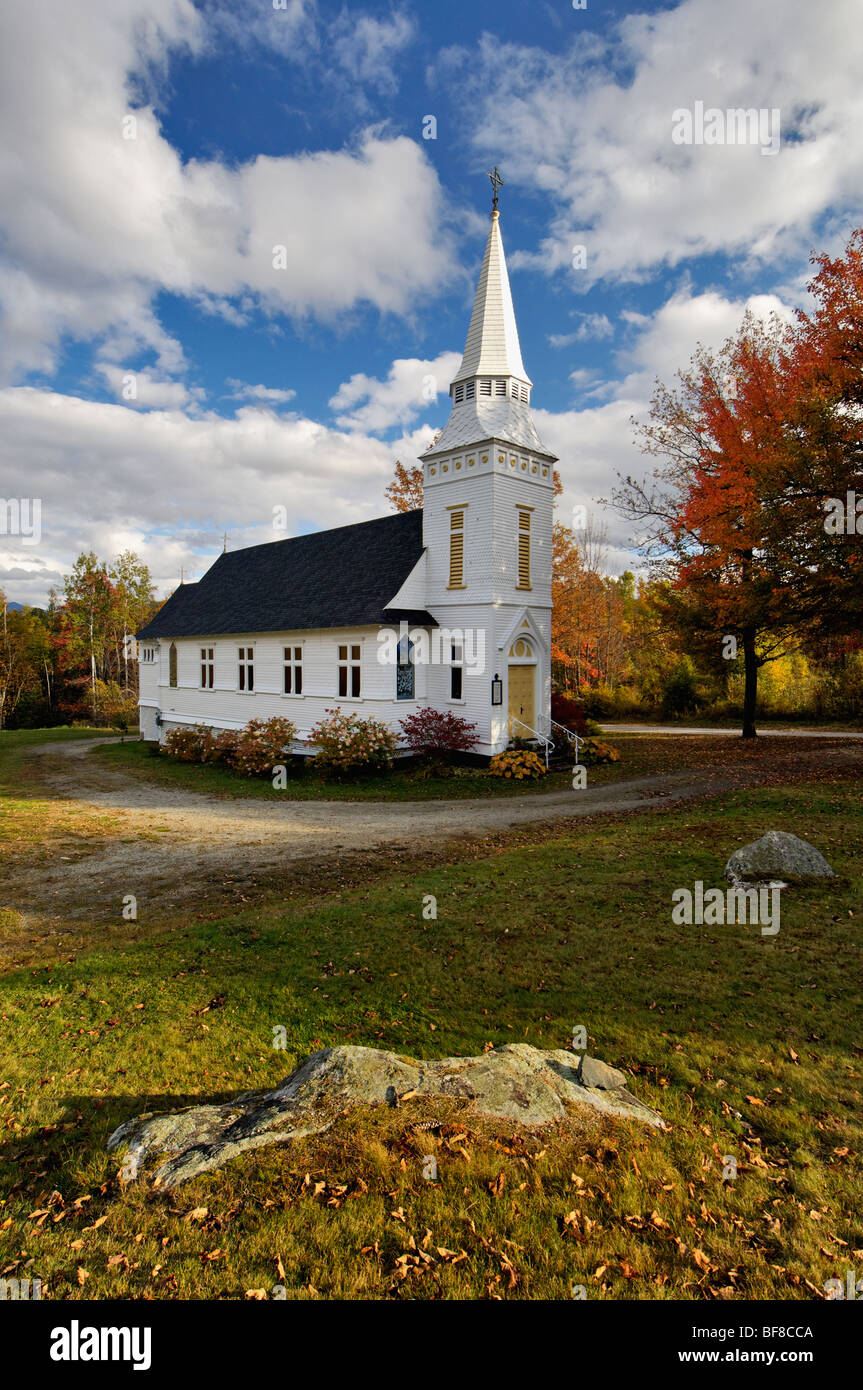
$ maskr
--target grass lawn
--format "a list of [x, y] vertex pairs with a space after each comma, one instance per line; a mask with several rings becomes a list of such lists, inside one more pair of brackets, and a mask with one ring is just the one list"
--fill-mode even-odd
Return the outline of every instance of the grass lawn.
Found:
[[[346, 887], [335, 877], [285, 901], [264, 897], [217, 918], [168, 921], [135, 939], [0, 976], [0, 1014], [6, 1051], [0, 1093], [0, 1275], [42, 1277], [45, 1297], [245, 1298], [284, 1285], [290, 1298], [569, 1298], [580, 1283], [591, 1298], [814, 1298], [863, 1258], [859, 880], [863, 871], [863, 786], [820, 784], [740, 791], [690, 809], [582, 824], [564, 836]], [[276, 1084], [304, 1054], [341, 1041], [429, 1056], [479, 1052], [488, 1041], [563, 1047], [578, 1024], [586, 1026], [591, 1052], [629, 1072], [632, 1088], [670, 1122], [667, 1134], [593, 1120], [560, 1132], [519, 1133], [429, 1101], [352, 1114], [322, 1138], [252, 1155], [164, 1196], [139, 1185], [121, 1190], [104, 1139], [127, 1116]], [[670, 895], [675, 887], [718, 883], [727, 853], [772, 825], [792, 830], [817, 844], [844, 877], [837, 886], [786, 893], [779, 935], [763, 938], [756, 927], [673, 926]], [[421, 1176], [425, 1154], [438, 1157], [439, 1182]], [[273, 1051], [273, 1029], [286, 1027], [289, 1051]], [[437, 921], [421, 917], [426, 893], [437, 897]], [[725, 1155], [737, 1159], [737, 1179], [722, 1181]]]
[[[429, 777], [406, 762], [387, 773], [339, 782], [320, 778], [313, 769], [289, 771], [287, 788], [277, 791], [269, 778], [243, 777], [221, 766], [184, 763], [164, 755], [156, 756], [145, 743], [134, 741], [94, 749], [93, 756], [113, 767], [149, 782], [225, 798], [252, 798], [270, 800], [449, 800], [479, 797], [523, 795], [569, 788], [572, 781], [571, 770], [552, 772], [540, 778], [518, 781], [490, 776], [484, 769], [458, 768], [455, 775]], [[768, 738], [745, 742], [738, 736], [709, 738], [682, 734], [669, 730], [669, 735], [599, 735], [622, 754], [619, 762], [589, 766], [588, 783], [591, 787], [683, 768], [724, 767], [730, 763], [738, 765], [769, 758], [773, 745]], [[826, 740], [800, 740], [799, 752], [825, 747]], [[786, 739], [782, 741], [782, 749], [789, 752]]]
[[16, 842], [22, 843], [40, 841], [45, 834], [84, 836], [108, 833], [117, 819], [108, 813], [94, 812], [84, 819], [74, 808], [54, 799], [47, 799], [33, 786], [32, 770], [27, 761], [28, 750], [47, 743], [70, 742], [99, 737], [116, 737], [116, 732], [103, 728], [59, 727], [50, 729], [0, 730], [0, 845]]

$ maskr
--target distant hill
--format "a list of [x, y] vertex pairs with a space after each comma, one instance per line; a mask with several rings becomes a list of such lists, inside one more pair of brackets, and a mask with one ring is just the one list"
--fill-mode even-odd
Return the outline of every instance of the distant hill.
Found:
[[17, 602], [8, 602], [6, 606], [9, 611], [23, 611], [25, 605]]

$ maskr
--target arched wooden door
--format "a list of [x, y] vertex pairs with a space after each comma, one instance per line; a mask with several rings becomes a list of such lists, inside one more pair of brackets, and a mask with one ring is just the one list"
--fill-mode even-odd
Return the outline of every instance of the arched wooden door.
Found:
[[536, 703], [536, 660], [531, 641], [528, 637], [519, 637], [512, 644], [509, 651], [508, 672], [508, 712], [511, 737], [518, 738], [528, 737], [535, 727]]

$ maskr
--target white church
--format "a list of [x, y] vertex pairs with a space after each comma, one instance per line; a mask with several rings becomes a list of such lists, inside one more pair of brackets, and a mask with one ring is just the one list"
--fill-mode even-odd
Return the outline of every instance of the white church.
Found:
[[138, 633], [141, 736], [158, 740], [174, 727], [203, 725], [215, 730], [243, 728], [250, 718], [290, 717], [299, 732], [293, 752], [314, 754], [309, 731], [332, 707], [385, 719], [397, 732], [400, 719], [424, 707], [456, 713], [477, 725], [477, 753], [488, 757], [505, 750], [513, 738], [534, 740], [543, 748], [550, 738], [550, 653], [553, 475], [555, 457], [542, 445], [531, 416], [531, 383], [522, 361], [496, 199], [462, 362], [450, 386], [451, 412], [444, 430], [422, 457], [424, 507], [345, 527], [266, 543], [221, 555], [198, 583], [182, 583], [151, 622]]

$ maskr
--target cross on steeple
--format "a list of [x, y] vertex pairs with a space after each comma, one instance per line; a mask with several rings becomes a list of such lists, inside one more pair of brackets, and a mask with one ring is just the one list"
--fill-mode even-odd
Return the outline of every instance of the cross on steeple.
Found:
[[493, 210], [498, 211], [498, 192], [499, 188], [504, 182], [495, 164], [493, 171], [489, 171], [488, 176], [491, 182], [493, 190]]

